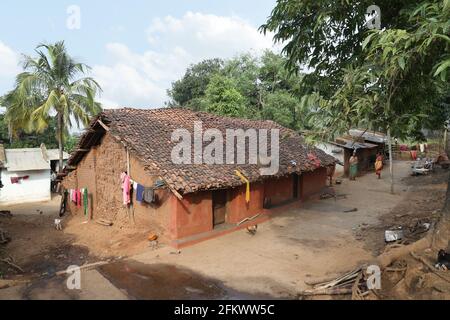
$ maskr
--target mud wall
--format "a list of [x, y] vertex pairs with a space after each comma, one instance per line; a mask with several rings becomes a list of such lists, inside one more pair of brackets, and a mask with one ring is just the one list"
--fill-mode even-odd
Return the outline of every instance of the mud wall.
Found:
[[228, 190], [228, 200], [226, 208], [226, 221], [229, 223], [235, 224], [239, 222], [248, 217], [252, 217], [259, 213], [262, 213], [264, 196], [264, 183], [254, 183], [250, 185], [250, 201], [248, 204], [246, 201], [246, 186], [244, 185], [240, 187]]
[[[113, 221], [115, 225], [122, 226], [144, 228], [161, 236], [165, 238], [171, 210], [171, 193], [167, 190], [160, 190], [156, 192], [158, 200], [156, 204], [146, 204], [137, 202], [135, 191], [132, 196], [132, 204], [130, 208], [124, 205], [120, 180], [120, 176], [123, 171], [127, 171], [127, 153], [124, 146], [109, 133], [104, 136], [100, 145], [91, 149], [78, 165], [76, 170], [72, 172], [65, 178], [63, 183], [66, 189], [87, 188], [90, 202], [89, 215], [93, 220], [101, 218]], [[130, 153], [130, 177], [138, 183], [148, 187], [152, 186], [156, 178], [147, 174], [139, 160]], [[69, 209], [73, 214], [83, 214], [83, 208], [77, 208], [70, 200]]]
[[294, 185], [293, 176], [289, 174], [289, 176], [278, 178], [280, 179], [270, 179], [265, 181], [265, 188], [264, 193], [266, 198], [270, 199], [271, 206], [281, 204], [290, 200], [293, 200], [294, 191], [293, 189]]
[[212, 192], [202, 192], [198, 193], [185, 195], [181, 201], [172, 196], [174, 198], [172, 201], [176, 208], [172, 217], [169, 228], [172, 239], [178, 239], [213, 230], [212, 199]]
[[303, 173], [300, 177], [300, 194], [302, 199], [306, 199], [320, 192], [327, 184], [327, 168], [320, 168], [314, 171]]
[[[170, 239], [171, 237], [168, 233], [170, 220], [170, 216], [172, 213], [174, 206], [174, 202], [179, 200], [167, 189], [156, 190], [156, 203], [152, 204], [143, 203], [136, 201], [136, 192], [134, 192], [132, 197], [134, 222], [138, 225], [142, 226], [146, 226], [163, 238]], [[149, 175], [144, 169], [144, 167], [139, 160], [132, 156], [130, 158], [130, 177], [136, 182], [146, 187], [150, 187], [153, 186], [158, 177]]]

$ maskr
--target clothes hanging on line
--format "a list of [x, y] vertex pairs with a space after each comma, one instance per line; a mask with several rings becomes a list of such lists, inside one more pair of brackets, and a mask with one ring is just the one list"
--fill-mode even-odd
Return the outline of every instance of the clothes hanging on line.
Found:
[[146, 203], [154, 203], [156, 201], [155, 192], [154, 188], [144, 188], [144, 191], [143, 198]]
[[88, 214], [88, 189], [86, 188], [84, 188], [83, 193], [83, 203], [84, 215], [87, 216]]
[[76, 206], [77, 202], [77, 193], [76, 189], [71, 189], [70, 192], [71, 196], [71, 200]]
[[29, 176], [23, 176], [21, 177], [11, 177], [10, 179], [12, 184], [18, 184], [23, 180], [28, 180], [29, 178]]
[[131, 178], [127, 173], [123, 172], [121, 175], [121, 184], [123, 196], [123, 204], [125, 205], [129, 205], [131, 202]]
[[136, 200], [139, 202], [143, 202], [144, 200], [144, 195], [145, 187], [143, 185], [137, 184], [136, 193]]
[[88, 190], [87, 188], [84, 188], [80, 189], [71, 189], [67, 190], [69, 197], [70, 201], [76, 206], [79, 208], [83, 207], [85, 214], [86, 215], [87, 215], [88, 201]]
[[81, 200], [82, 194], [80, 189], [78, 189], [77, 192], [77, 207], [81, 208], [82, 204], [82, 198]]

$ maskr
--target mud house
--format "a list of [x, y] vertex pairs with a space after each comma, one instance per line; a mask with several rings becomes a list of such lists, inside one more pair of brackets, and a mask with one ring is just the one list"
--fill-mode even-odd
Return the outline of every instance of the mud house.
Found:
[[379, 146], [375, 144], [364, 142], [364, 139], [360, 138], [359, 139], [351, 136], [347, 136], [343, 137], [339, 137], [333, 142], [331, 144], [344, 150], [343, 158], [344, 168], [344, 175], [348, 177], [350, 167], [349, 160], [355, 150], [358, 158], [358, 174], [362, 175], [368, 172], [373, 171], [377, 153], [379, 152]]
[[[51, 173], [52, 169], [56, 168], [59, 157], [59, 151], [51, 149], [47, 150], [44, 144], [39, 148], [11, 149], [5, 149], [0, 146], [0, 159], [1, 181], [3, 186], [0, 190], [0, 205], [8, 205], [27, 202], [47, 201], [51, 199]], [[68, 159], [69, 155], [64, 152], [64, 159]]]
[[[127, 108], [105, 111], [92, 121], [89, 127], [82, 136], [76, 151], [70, 157], [67, 168], [69, 172], [62, 182], [67, 190], [86, 189], [89, 201], [87, 212], [83, 206], [76, 205], [74, 201], [68, 201], [71, 213], [88, 215], [90, 219], [108, 220], [120, 224], [131, 220], [138, 225], [147, 227], [173, 246], [179, 247], [262, 221], [279, 206], [298, 205], [303, 201], [319, 193], [327, 185], [327, 167], [335, 165], [335, 159], [315, 147], [307, 147], [299, 134], [269, 121], [257, 121], [223, 117], [205, 113], [176, 108], [145, 110]], [[279, 170], [271, 176], [261, 175], [262, 163], [250, 164], [206, 164], [202, 163], [178, 164], [173, 163], [173, 151], [177, 143], [173, 141], [173, 132], [180, 129], [186, 130], [194, 135], [194, 123], [202, 123], [202, 130], [213, 129], [224, 134], [230, 129], [250, 129], [279, 130]], [[132, 190], [131, 203], [127, 205], [123, 202], [122, 178], [125, 173], [131, 178], [136, 189]], [[154, 196], [149, 202], [141, 195], [140, 187]], [[240, 224], [245, 219], [252, 220]], [[270, 143], [269, 150], [275, 145]]]

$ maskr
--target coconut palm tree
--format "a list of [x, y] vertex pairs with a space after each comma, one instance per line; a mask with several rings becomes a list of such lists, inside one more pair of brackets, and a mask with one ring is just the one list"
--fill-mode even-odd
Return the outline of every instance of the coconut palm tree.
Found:
[[63, 169], [63, 146], [64, 138], [73, 124], [73, 120], [80, 128], [80, 124], [87, 125], [91, 117], [101, 112], [101, 105], [94, 99], [101, 89], [97, 82], [90, 77], [80, 77], [88, 72], [91, 67], [76, 61], [68, 54], [64, 42], [63, 41], [53, 44], [41, 44], [36, 49], [37, 57], [35, 58], [25, 55], [23, 63], [24, 72], [17, 76], [15, 89], [3, 97], [2, 102], [7, 109], [5, 116], [9, 124], [12, 135], [17, 130], [42, 132], [47, 128], [51, 118], [56, 118], [57, 124], [57, 137], [59, 148], [59, 171]]

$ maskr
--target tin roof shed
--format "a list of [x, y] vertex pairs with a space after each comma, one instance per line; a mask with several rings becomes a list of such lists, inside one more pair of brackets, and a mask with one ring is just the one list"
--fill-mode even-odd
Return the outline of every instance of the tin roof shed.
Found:
[[41, 170], [50, 169], [50, 163], [45, 160], [42, 153], [41, 149], [37, 148], [28, 148], [24, 149], [5, 149], [6, 162], [5, 166], [8, 171], [26, 171]]

